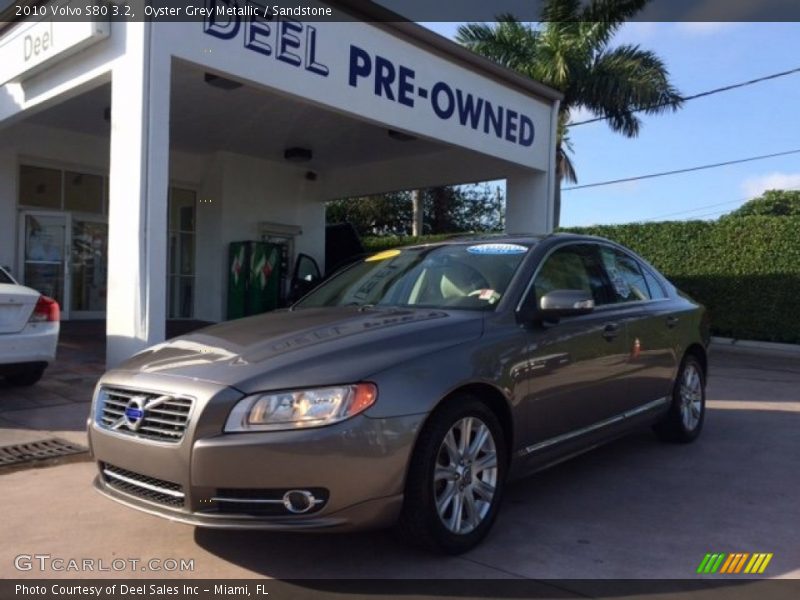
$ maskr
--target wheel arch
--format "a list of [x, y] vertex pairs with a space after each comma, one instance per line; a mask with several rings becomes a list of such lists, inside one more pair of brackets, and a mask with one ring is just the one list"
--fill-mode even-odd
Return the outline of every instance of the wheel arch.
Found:
[[708, 375], [708, 361], [707, 352], [704, 346], [695, 342], [687, 347], [684, 353], [684, 358], [687, 356], [692, 356], [698, 360], [703, 370], [704, 380]]
[[460, 386], [448, 392], [435, 406], [426, 418], [423, 428], [436, 413], [443, 406], [459, 396], [467, 394], [475, 397], [484, 403], [497, 417], [503, 431], [504, 439], [508, 455], [506, 459], [510, 462], [510, 458], [513, 454], [514, 432], [514, 426], [512, 412], [508, 400], [501, 390], [490, 384], [482, 382], [472, 382]]

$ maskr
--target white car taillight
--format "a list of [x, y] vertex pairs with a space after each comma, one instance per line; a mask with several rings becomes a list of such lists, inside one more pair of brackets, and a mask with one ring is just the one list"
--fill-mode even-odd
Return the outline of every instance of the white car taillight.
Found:
[[57, 301], [42, 294], [39, 298], [28, 322], [58, 322], [60, 319], [60, 309]]

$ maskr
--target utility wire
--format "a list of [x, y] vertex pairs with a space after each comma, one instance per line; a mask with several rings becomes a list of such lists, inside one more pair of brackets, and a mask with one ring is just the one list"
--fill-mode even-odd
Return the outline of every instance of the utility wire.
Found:
[[[742, 198], [735, 200], [700, 206], [690, 209], [663, 214], [643, 219], [637, 222], [646, 222], [657, 221], [669, 217], [683, 215], [712, 208], [716, 208], [727, 205], [745, 203], [754, 198], [752, 197], [748, 198]], [[697, 219], [719, 213], [720, 214], [727, 212], [727, 209], [714, 211], [700, 215], [693, 215], [687, 218]], [[782, 188], [782, 191], [800, 191], [800, 185], [795, 187]]]
[[730, 205], [748, 201], [745, 199], [735, 199], [737, 200], [728, 201], [714, 204], [699, 206], [693, 209], [690, 209], [663, 214], [645, 219], [645, 221], [649, 221], [660, 220], [668, 217], [684, 215], [690, 213], [706, 210], [707, 209]]
[[[776, 79], [790, 75], [800, 73], [800, 67], [796, 68], [739, 83], [726, 86], [687, 96], [680, 97], [684, 102], [724, 92], [749, 86], [766, 81]], [[569, 124], [569, 127], [583, 125], [606, 120], [611, 117], [606, 116], [602, 116]], [[631, 111], [634, 113], [656, 108], [667, 106], [669, 103], [664, 102], [651, 105]]]
[[737, 164], [739, 164], [800, 153], [800, 149], [797, 149], [788, 151], [723, 162], [680, 169], [638, 176], [574, 186], [561, 189], [564, 191], [569, 191], [611, 185], [641, 180], [661, 177], [716, 168]]

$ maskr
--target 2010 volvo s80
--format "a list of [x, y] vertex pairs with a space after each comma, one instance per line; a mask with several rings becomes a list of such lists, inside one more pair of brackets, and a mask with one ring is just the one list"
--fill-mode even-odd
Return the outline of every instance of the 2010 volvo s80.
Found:
[[89, 421], [89, 437], [98, 468], [95, 488], [117, 501], [152, 514], [199, 526], [280, 530], [341, 530], [395, 524], [408, 538], [444, 552], [459, 553], [476, 545], [494, 524], [507, 480], [542, 468], [636, 428], [650, 424], [661, 439], [689, 443], [700, 434], [704, 418], [708, 331], [705, 309], [681, 293], [644, 260], [623, 247], [599, 238], [554, 234], [458, 240], [386, 251], [356, 262], [305, 296], [290, 309], [219, 324], [149, 348], [103, 376], [98, 384]]

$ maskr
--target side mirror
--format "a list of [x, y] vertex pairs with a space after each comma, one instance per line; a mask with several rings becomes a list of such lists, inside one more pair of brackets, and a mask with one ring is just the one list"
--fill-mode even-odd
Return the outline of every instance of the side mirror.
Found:
[[550, 319], [558, 319], [563, 317], [587, 314], [593, 311], [595, 307], [594, 300], [590, 293], [580, 290], [555, 290], [546, 294], [540, 299], [539, 308], [539, 313], [542, 317]]

